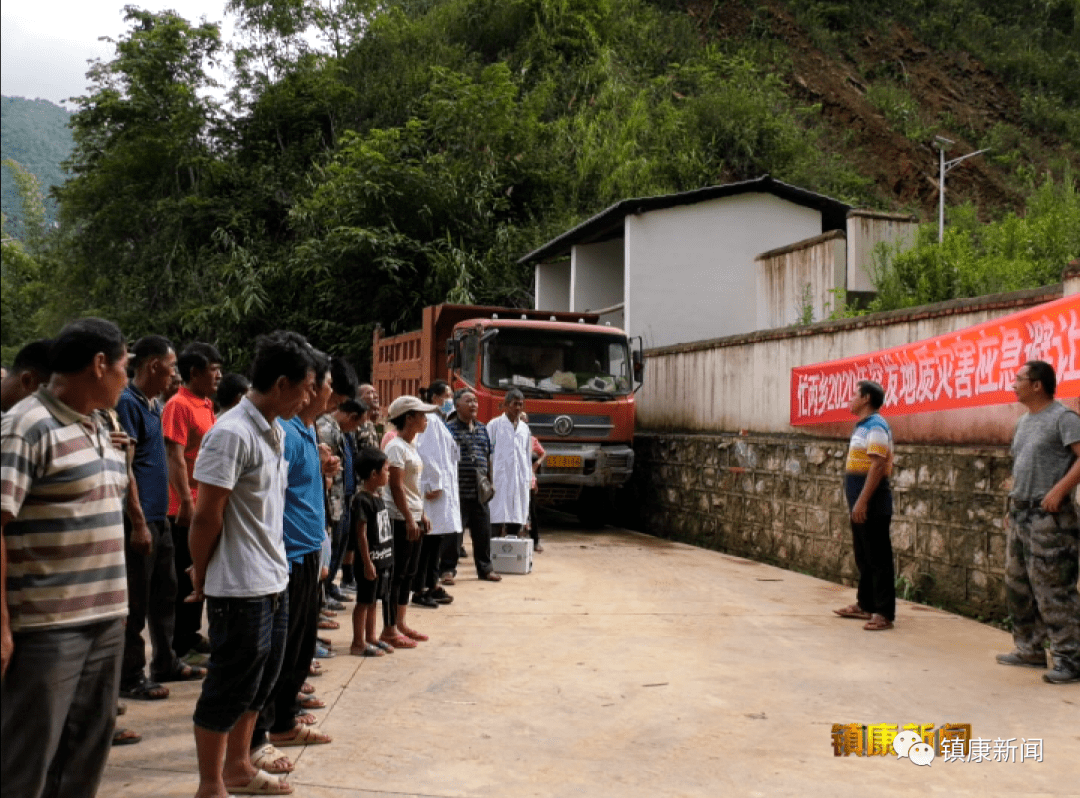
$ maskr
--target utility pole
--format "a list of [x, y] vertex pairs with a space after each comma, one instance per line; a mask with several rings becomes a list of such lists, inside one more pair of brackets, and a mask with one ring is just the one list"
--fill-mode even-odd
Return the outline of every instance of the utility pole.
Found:
[[989, 151], [989, 147], [948, 161], [945, 160], [945, 151], [947, 147], [955, 142], [943, 136], [935, 136], [935, 145], [939, 150], [939, 244], [943, 243], [945, 199], [945, 176], [962, 161]]

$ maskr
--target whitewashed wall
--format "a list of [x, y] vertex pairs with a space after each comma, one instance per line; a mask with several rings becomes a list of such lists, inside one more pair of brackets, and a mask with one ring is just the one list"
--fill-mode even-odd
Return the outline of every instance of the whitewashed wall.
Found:
[[757, 288], [757, 329], [762, 330], [784, 327], [802, 322], [803, 305], [807, 305], [812, 315], [809, 321], [819, 321], [827, 318], [837, 300], [833, 290], [846, 291], [846, 242], [843, 232], [834, 231], [759, 255], [755, 260], [758, 273]]
[[[817, 425], [794, 427], [790, 425], [790, 380], [791, 368], [873, 352], [945, 334], [1061, 297], [1062, 286], [871, 315], [861, 318], [758, 333], [646, 351], [646, 382], [637, 400], [639, 430], [740, 431], [767, 433], [794, 433], [838, 437], [849, 435], [850, 424]], [[1019, 404], [890, 417], [896, 440], [908, 442], [1007, 443], [1021, 409]]]
[[757, 321], [757, 277], [754, 260], [759, 253], [821, 234], [821, 212], [794, 204], [769, 194], [754, 193], [732, 196], [629, 216], [625, 220], [626, 260], [626, 329], [631, 336], [642, 335], [648, 348], [739, 333], [755, 329]]
[[[610, 241], [591, 244], [577, 245], [572, 248], [571, 269], [570, 309], [577, 312], [594, 311], [624, 302], [624, 239], [618, 238]], [[605, 316], [603, 321], [613, 321], [612, 316]], [[621, 323], [621, 313], [616, 316]]]
[[540, 263], [535, 266], [534, 308], [538, 309], [560, 311], [570, 311], [570, 280], [571, 264], [569, 260], [552, 263]]
[[913, 217], [861, 209], [856, 209], [848, 212], [847, 227], [847, 289], [851, 291], [871, 292], [876, 290], [873, 281], [873, 252], [878, 243], [885, 242], [907, 249], [914, 243], [918, 226], [917, 220]]

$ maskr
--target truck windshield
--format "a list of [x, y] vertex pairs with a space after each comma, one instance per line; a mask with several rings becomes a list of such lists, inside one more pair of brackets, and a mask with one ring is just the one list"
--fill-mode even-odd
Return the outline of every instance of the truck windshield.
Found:
[[[600, 395], [627, 394], [631, 388], [631, 369], [627, 340], [622, 336], [527, 329], [499, 328], [498, 334], [485, 342], [482, 363], [482, 381], [485, 386], [505, 390], [511, 387], [519, 387], [534, 395], [540, 391], [552, 394], [569, 393]], [[531, 387], [539, 391], [528, 391]]]

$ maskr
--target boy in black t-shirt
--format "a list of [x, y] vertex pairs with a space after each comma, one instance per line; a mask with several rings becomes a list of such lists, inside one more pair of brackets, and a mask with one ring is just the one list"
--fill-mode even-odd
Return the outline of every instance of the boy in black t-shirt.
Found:
[[386, 454], [377, 448], [367, 447], [359, 452], [355, 468], [362, 487], [353, 500], [354, 531], [356, 551], [353, 567], [357, 587], [356, 602], [352, 616], [353, 638], [350, 648], [350, 655], [370, 657], [382, 656], [395, 650], [390, 644], [380, 641], [376, 635], [376, 601], [382, 599], [385, 624], [389, 625], [390, 583], [393, 561], [393, 530], [391, 521], [380, 493], [389, 480], [389, 468]]

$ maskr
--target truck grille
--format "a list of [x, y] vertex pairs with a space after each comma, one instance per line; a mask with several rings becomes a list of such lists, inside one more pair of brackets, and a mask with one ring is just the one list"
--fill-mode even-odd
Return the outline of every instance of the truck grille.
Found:
[[[611, 437], [614, 427], [610, 417], [604, 415], [553, 414], [549, 413], [529, 413], [529, 427], [536, 437], [544, 439], [573, 440], [602, 440]], [[573, 427], [569, 435], [561, 435], [556, 432], [556, 419], [566, 415], [573, 421]]]

